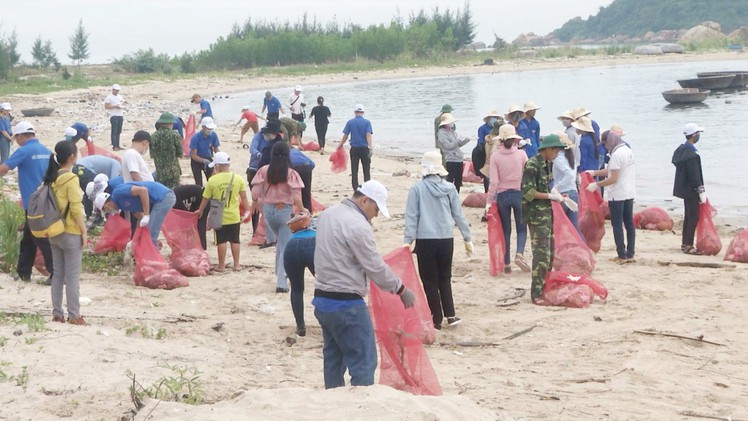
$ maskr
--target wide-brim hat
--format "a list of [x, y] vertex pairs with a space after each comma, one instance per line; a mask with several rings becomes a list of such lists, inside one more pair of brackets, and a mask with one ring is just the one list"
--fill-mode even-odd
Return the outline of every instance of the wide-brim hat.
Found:
[[445, 113], [440, 117], [440, 121], [439, 125], [440, 127], [446, 125], [451, 124], [457, 121], [451, 113]]
[[573, 121], [576, 119], [573, 112], [570, 110], [566, 110], [557, 117], [558, 120], [568, 119]]
[[540, 108], [542, 108], [532, 101], [527, 101], [524, 105], [524, 112], [527, 112], [540, 109]]
[[595, 131], [591, 123], [591, 119], [588, 117], [580, 117], [575, 121], [571, 123], [571, 126], [577, 129], [582, 131], [591, 133]]
[[441, 113], [450, 113], [455, 110], [454, 109], [450, 104], [444, 104], [441, 109]]
[[166, 112], [161, 114], [159, 118], [156, 122], [156, 124], [173, 124], [174, 122], [174, 115], [170, 113]]
[[592, 113], [591, 112], [583, 107], [577, 107], [579, 108], [575, 108], [572, 112], [574, 119], [578, 119], [581, 117], [587, 116]]
[[622, 137], [626, 135], [626, 133], [621, 125], [617, 124], [613, 124], [610, 128], [610, 131], [615, 133]]
[[503, 119], [503, 115], [498, 111], [497, 110], [493, 110], [489, 112], [488, 112], [483, 119], [485, 123], [488, 119], [492, 117], [499, 118]]
[[498, 139], [502, 141], [508, 139], [522, 139], [522, 137], [516, 134], [516, 129], [513, 125], [509, 124], [505, 124], [500, 127], [499, 132]]
[[560, 141], [566, 145], [565, 149], [572, 149], [574, 146], [573, 142], [571, 141], [566, 133], [562, 132], [556, 132], [552, 134], [555, 135], [559, 137]]
[[566, 149], [567, 145], [563, 143], [558, 135], [552, 134], [550, 135], [546, 135], [542, 140], [539, 148], [537, 149], [540, 151], [549, 148], [555, 148]]
[[518, 105], [514, 104], [509, 107], [509, 108], [508, 112], [504, 115], [505, 120], [510, 120], [510, 116], [514, 113], [519, 112], [524, 114], [524, 112], [523, 108]]
[[434, 175], [445, 176], [449, 174], [442, 164], [442, 153], [438, 150], [434, 150], [432, 151], [426, 152], [423, 156], [421, 161], [422, 173], [423, 176], [430, 175]]

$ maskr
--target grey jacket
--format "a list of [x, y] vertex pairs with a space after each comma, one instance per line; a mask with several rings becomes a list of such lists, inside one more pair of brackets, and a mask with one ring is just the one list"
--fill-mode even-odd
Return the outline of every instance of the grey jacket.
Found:
[[315, 288], [329, 292], [353, 293], [365, 297], [368, 292], [368, 279], [372, 279], [382, 290], [395, 293], [401, 288], [402, 283], [385, 262], [376, 249], [373, 231], [366, 217], [352, 200], [346, 199], [340, 204], [333, 206], [322, 212], [318, 219], [317, 226], [316, 246], [314, 259], [315, 267]]
[[437, 134], [437, 138], [443, 158], [445, 162], [463, 162], [463, 153], [460, 148], [462, 146], [468, 143], [470, 140], [469, 138], [459, 139], [457, 133], [451, 130], [441, 127]]
[[471, 241], [471, 233], [467, 222], [461, 209], [460, 199], [454, 184], [446, 181], [435, 175], [429, 175], [418, 182], [410, 189], [407, 200], [405, 216], [405, 224], [404, 243], [409, 244], [416, 239], [453, 239], [453, 227], [456, 223], [465, 241]]

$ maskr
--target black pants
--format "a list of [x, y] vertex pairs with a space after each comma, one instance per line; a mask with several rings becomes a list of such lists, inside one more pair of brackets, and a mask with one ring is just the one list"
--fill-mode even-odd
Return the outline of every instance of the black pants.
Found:
[[318, 143], [322, 149], [323, 147], [324, 149], [326, 134], [328, 129], [328, 125], [327, 124], [319, 126], [315, 125], [315, 129], [317, 134]]
[[441, 326], [444, 317], [455, 317], [455, 312], [451, 286], [451, 272], [454, 247], [454, 242], [452, 238], [446, 239], [416, 239], [414, 252], [416, 252], [419, 272], [433, 320], [434, 326]]
[[191, 158], [191, 168], [194, 178], [195, 184], [199, 186], [203, 186], [202, 175], [204, 173], [206, 177], [206, 182], [211, 176], [213, 172], [214, 168], [205, 167], [205, 165], [200, 162], [198, 162]]
[[53, 272], [53, 262], [51, 248], [48, 238], [37, 238], [32, 235], [26, 219], [24, 225], [17, 265], [17, 272], [20, 277], [24, 279], [30, 279], [31, 274], [37, 251], [37, 247], [41, 250], [47, 270], [50, 272], [50, 277]]
[[364, 181], [365, 182], [370, 180], [370, 171], [371, 159], [369, 155], [369, 147], [351, 147], [350, 152], [350, 156], [352, 176], [352, 185], [354, 192], [360, 186], [358, 182], [358, 175], [359, 161], [360, 161], [363, 169]]
[[446, 169], [448, 173], [446, 181], [450, 182], [454, 184], [459, 193], [462, 183], [463, 162], [451, 162], [447, 161], [446, 164]]
[[[249, 190], [251, 191], [252, 185], [252, 181], [257, 171], [257, 170], [252, 168], [248, 168], [246, 172]], [[252, 214], [252, 226], [253, 234], [256, 232], [259, 219], [259, 212], [257, 212]], [[251, 200], [251, 195], [250, 198]]]
[[697, 196], [696, 198], [684, 198], [684, 204], [685, 210], [683, 227], [682, 238], [682, 245], [687, 245], [694, 246], [694, 237], [699, 218], [699, 200]]
[[489, 188], [490, 184], [490, 180], [487, 175], [486, 177], [485, 174], [483, 178], [484, 193], [488, 193]]
[[312, 211], [311, 192], [312, 178], [312, 174], [313, 168], [309, 165], [300, 165], [292, 167], [299, 175], [304, 184], [304, 186], [301, 191], [301, 197], [303, 205], [307, 210]]
[[279, 112], [268, 112], [267, 115], [267, 120], [279, 120]]
[[112, 147], [120, 147], [120, 135], [122, 131], [123, 125], [123, 116], [110, 116], [111, 130], [111, 139]]

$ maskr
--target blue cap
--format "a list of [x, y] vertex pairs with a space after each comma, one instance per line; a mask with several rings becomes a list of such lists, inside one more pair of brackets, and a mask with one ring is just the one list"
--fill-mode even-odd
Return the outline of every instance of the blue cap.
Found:
[[76, 122], [70, 126], [76, 130], [77, 134], [72, 138], [74, 139], [81, 139], [85, 133], [89, 131], [89, 129], [86, 124], [80, 122]]

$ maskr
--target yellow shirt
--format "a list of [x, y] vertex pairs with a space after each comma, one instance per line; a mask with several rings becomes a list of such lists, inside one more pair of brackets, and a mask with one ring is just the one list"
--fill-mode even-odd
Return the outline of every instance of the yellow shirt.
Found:
[[247, 190], [246, 184], [243, 178], [239, 175], [234, 174], [230, 172], [223, 172], [219, 173], [215, 173], [211, 176], [203, 193], [204, 198], [219, 200], [223, 201], [227, 189], [231, 178], [233, 176], [231, 195], [227, 202], [223, 212], [222, 224], [227, 225], [239, 223], [241, 219], [239, 208], [240, 204], [239, 193]]
[[55, 195], [60, 213], [65, 216], [64, 224], [65, 226], [65, 233], [76, 235], [81, 235], [82, 233], [76, 219], [80, 215], [84, 215], [84, 209], [82, 203], [82, 192], [79, 185], [78, 176], [68, 171], [64, 172], [59, 172], [56, 180], [51, 184], [51, 188]]

